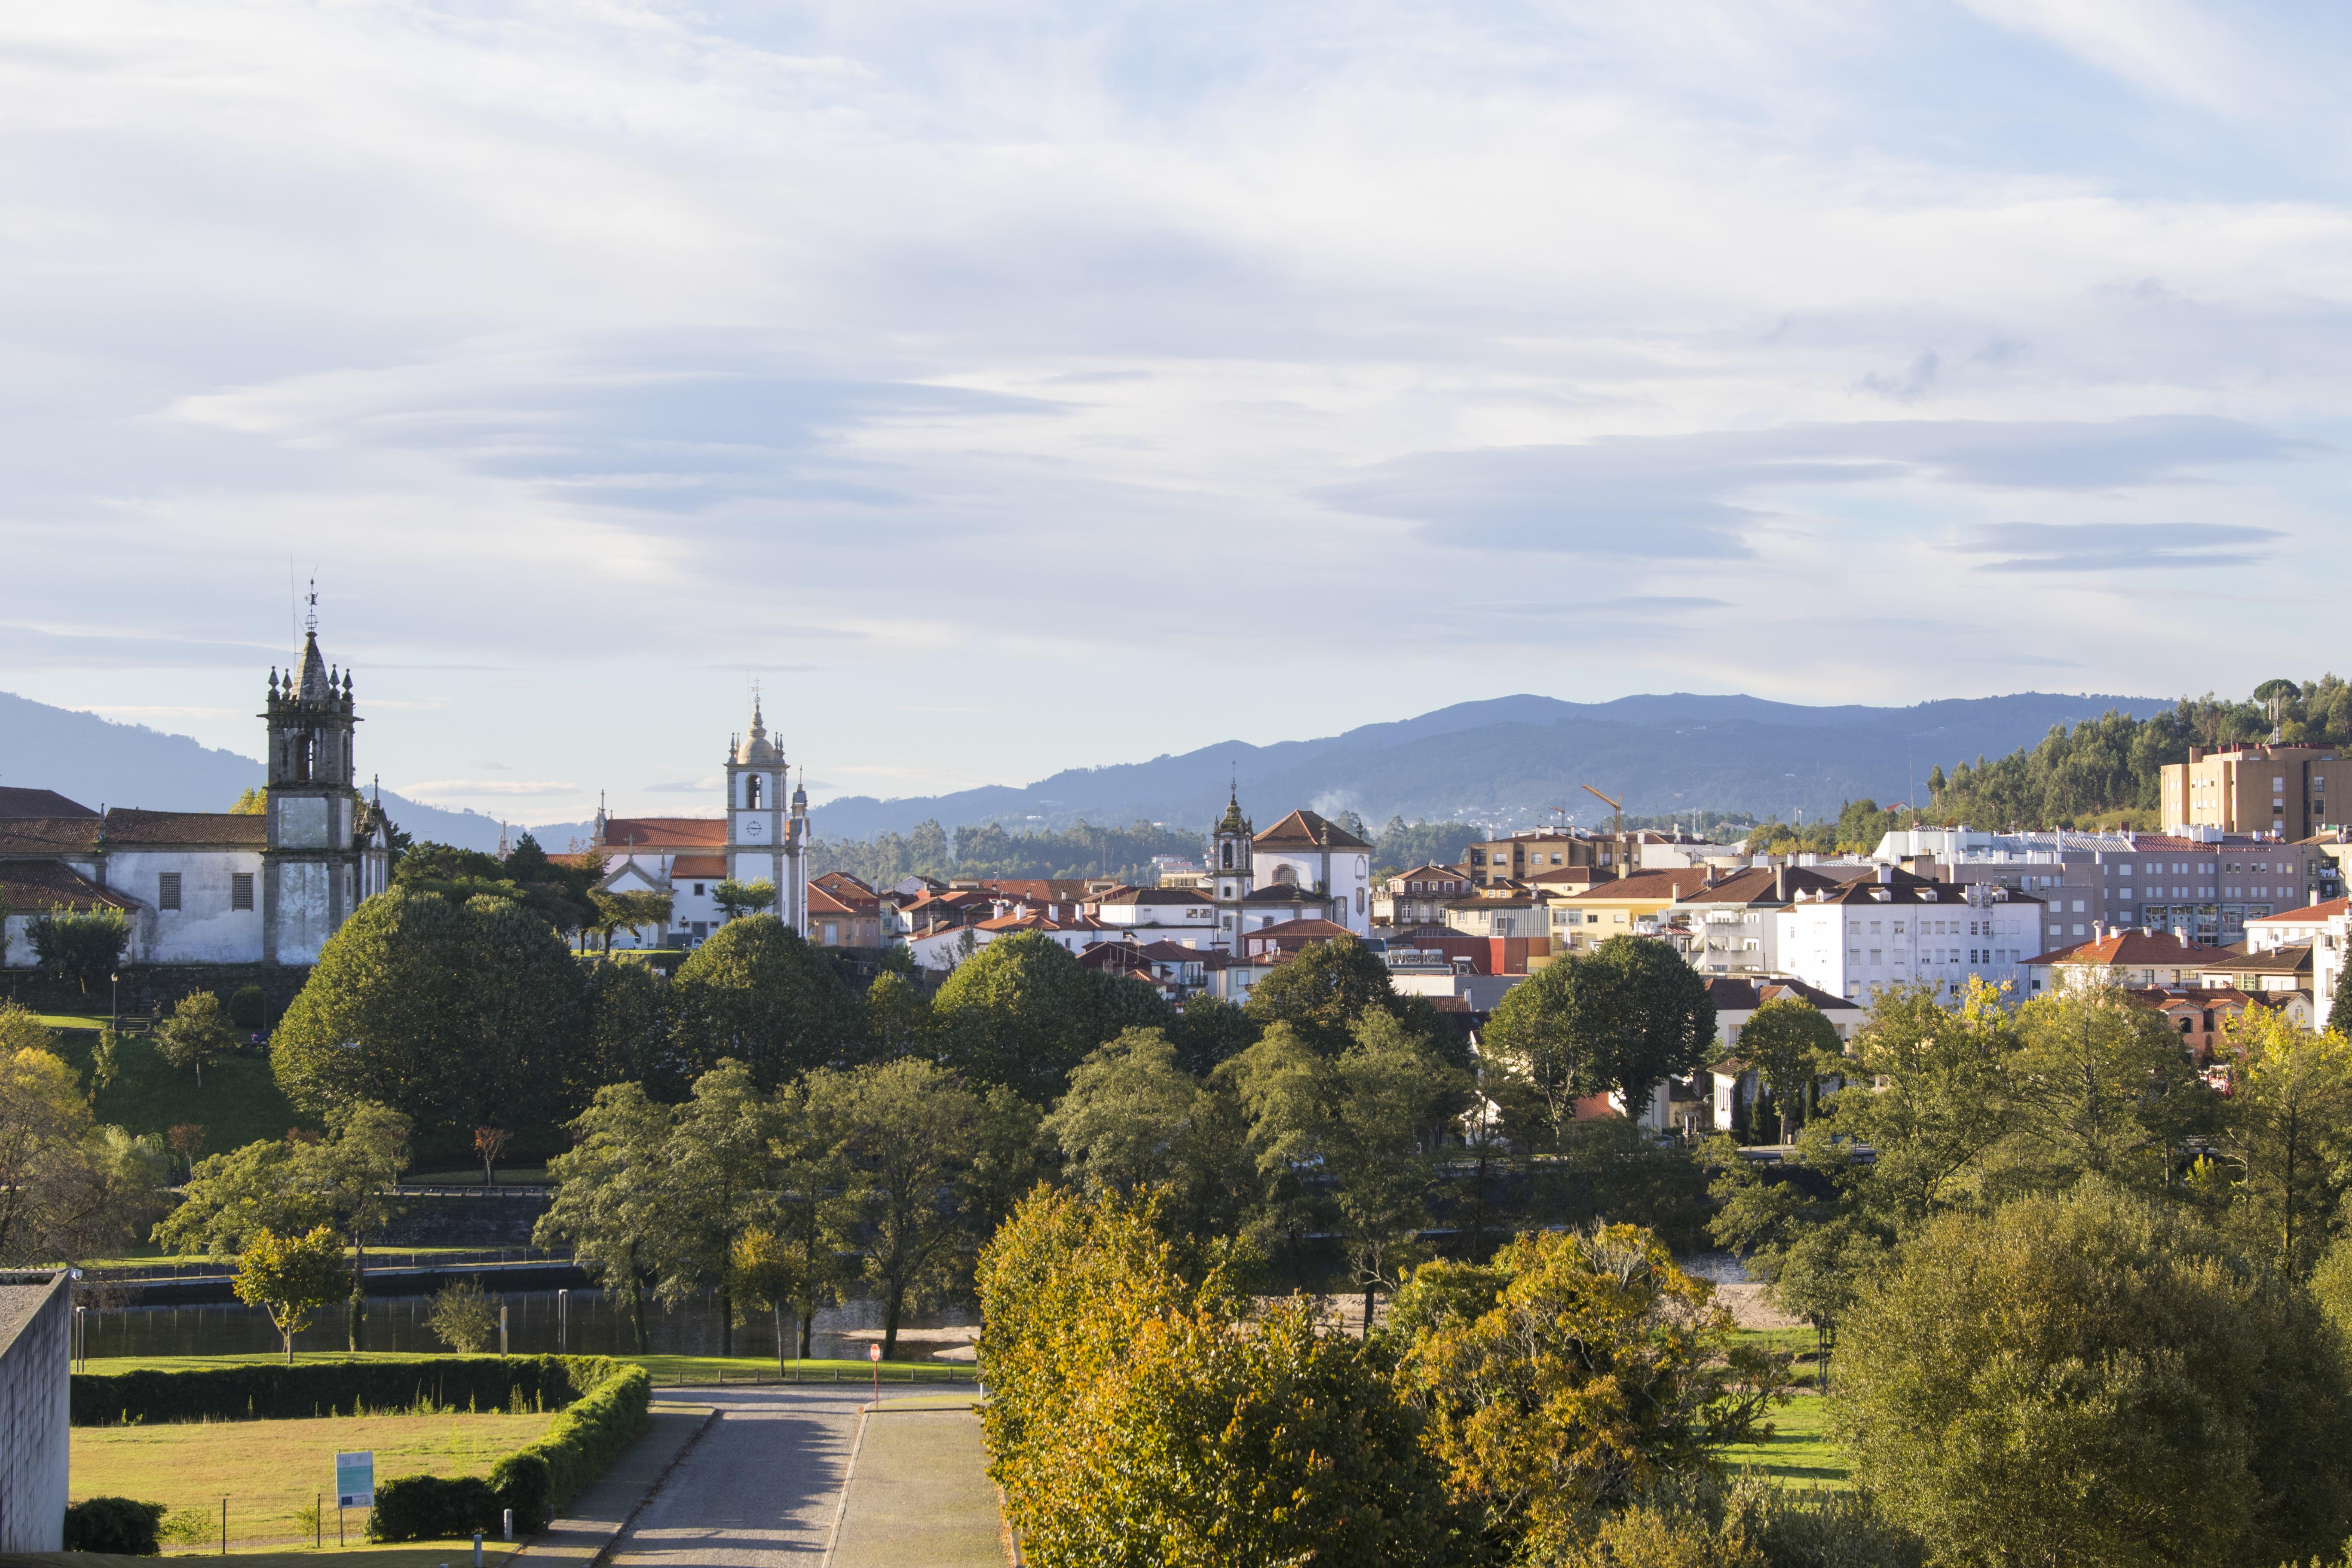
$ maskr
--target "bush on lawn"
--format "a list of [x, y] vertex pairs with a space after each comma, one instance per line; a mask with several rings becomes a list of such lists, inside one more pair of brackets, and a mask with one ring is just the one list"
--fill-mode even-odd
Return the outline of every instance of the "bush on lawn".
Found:
[[142, 1502], [128, 1498], [100, 1496], [70, 1505], [65, 1511], [63, 1539], [65, 1550], [136, 1556], [160, 1556], [159, 1525], [166, 1510], [164, 1504]]
[[542, 1437], [500, 1461], [489, 1477], [503, 1506], [513, 1508], [518, 1532], [542, 1530], [556, 1511], [608, 1468], [646, 1427], [652, 1379], [643, 1368], [600, 1358], [592, 1358], [614, 1371], [562, 1412]]
[[490, 1482], [479, 1477], [447, 1479], [422, 1474], [390, 1479], [378, 1486], [367, 1529], [370, 1541], [401, 1542], [466, 1537], [478, 1529], [493, 1537], [500, 1531], [503, 1502]]

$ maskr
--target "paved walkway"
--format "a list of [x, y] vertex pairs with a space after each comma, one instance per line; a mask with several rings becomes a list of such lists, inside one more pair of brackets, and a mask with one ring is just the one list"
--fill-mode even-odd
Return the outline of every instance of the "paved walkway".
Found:
[[886, 1400], [869, 1415], [859, 1441], [830, 1568], [1004, 1568], [1007, 1552], [994, 1487], [988, 1479], [980, 1420], [968, 1395]]
[[[617, 1543], [611, 1562], [618, 1568], [761, 1568], [787, 1563], [816, 1568], [831, 1534], [861, 1406], [870, 1397], [866, 1387], [849, 1383], [698, 1390], [695, 1394], [724, 1414], [681, 1463]], [[916, 1562], [902, 1562], [898, 1568], [921, 1568]]]
[[612, 1542], [629, 1514], [704, 1425], [718, 1402], [675, 1403], [658, 1398], [653, 1407], [651, 1428], [597, 1481], [583, 1491], [547, 1529], [515, 1554], [519, 1568], [542, 1563], [547, 1568], [583, 1568]]

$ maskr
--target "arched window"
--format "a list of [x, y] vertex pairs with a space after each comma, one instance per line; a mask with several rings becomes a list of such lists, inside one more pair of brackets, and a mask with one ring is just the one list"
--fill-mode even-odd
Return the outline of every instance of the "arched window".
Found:
[[761, 775], [752, 774], [747, 776], [745, 806], [749, 809], [757, 809], [761, 806], [762, 780]]
[[1286, 864], [1281, 864], [1276, 867], [1272, 877], [1272, 881], [1277, 884], [1296, 886], [1297, 879], [1297, 873], [1294, 868]]
[[1231, 841], [1227, 841], [1222, 846], [1223, 868], [1230, 870], [1234, 865], [1234, 847]]

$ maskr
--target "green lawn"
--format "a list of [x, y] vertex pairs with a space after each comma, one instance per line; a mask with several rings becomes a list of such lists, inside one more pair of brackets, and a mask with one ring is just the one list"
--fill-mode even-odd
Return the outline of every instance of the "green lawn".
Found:
[[1784, 1486], [1804, 1489], [1852, 1489], [1853, 1484], [1843, 1454], [1826, 1437], [1828, 1403], [1820, 1394], [1800, 1394], [1790, 1405], [1772, 1413], [1773, 1436], [1762, 1442], [1732, 1446], [1722, 1452], [1723, 1460], [1735, 1474], [1750, 1468]]
[[[401, 1177], [402, 1184], [409, 1185], [478, 1186], [482, 1185], [482, 1172], [479, 1164], [467, 1167], [408, 1172]], [[502, 1163], [496, 1168], [494, 1186], [519, 1185], [541, 1186], [551, 1184], [551, 1179], [544, 1165], [524, 1165], [509, 1166]]]
[[[83, 1267], [92, 1268], [138, 1268], [177, 1264], [186, 1272], [226, 1272], [234, 1268], [235, 1260], [164, 1253], [152, 1242], [136, 1244], [118, 1256], [79, 1260]], [[366, 1250], [370, 1270], [426, 1264], [450, 1256], [464, 1255], [475, 1257], [501, 1250], [494, 1247], [371, 1247]], [[513, 1255], [512, 1262], [532, 1261], [525, 1247], [510, 1247], [504, 1250]], [[342, 1254], [348, 1260], [352, 1255], [353, 1249], [346, 1247]]]
[[[255, 1047], [216, 1064], [205, 1072], [202, 1089], [196, 1087], [193, 1073], [172, 1068], [155, 1051], [152, 1037], [142, 1034], [120, 1037], [117, 1078], [94, 1096], [93, 1108], [98, 1121], [122, 1126], [134, 1134], [163, 1134], [174, 1125], [192, 1122], [205, 1129], [202, 1153], [224, 1152], [255, 1142], [279, 1138], [303, 1121], [278, 1089], [266, 1057]], [[85, 1028], [58, 1033], [56, 1052], [89, 1084], [97, 1034]]]
[[[226, 1500], [229, 1546], [307, 1544], [319, 1537], [312, 1511], [327, 1493], [324, 1540], [336, 1538], [332, 1502], [333, 1457], [337, 1452], [373, 1450], [377, 1482], [422, 1472], [447, 1478], [485, 1475], [501, 1458], [543, 1434], [554, 1415], [494, 1413], [367, 1416], [75, 1427], [71, 1435], [71, 1497], [125, 1496], [166, 1505], [166, 1522], [179, 1549], [218, 1551], [221, 1501]], [[363, 1532], [364, 1515], [355, 1511], [346, 1517], [347, 1537]]]

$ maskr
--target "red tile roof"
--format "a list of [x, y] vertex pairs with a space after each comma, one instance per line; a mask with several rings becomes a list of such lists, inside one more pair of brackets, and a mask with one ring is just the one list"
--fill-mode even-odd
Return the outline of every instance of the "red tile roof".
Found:
[[675, 817], [614, 818], [607, 820], [604, 843], [607, 847], [635, 849], [724, 847], [728, 840], [728, 824], [724, 818]]
[[1254, 847], [1273, 849], [1292, 846], [1328, 849], [1369, 849], [1371, 845], [1311, 811], [1295, 810], [1253, 838]]
[[2339, 897], [2317, 904], [2248, 920], [2248, 924], [2268, 921], [2300, 923], [2320, 923], [2352, 908], [2352, 898]]
[[104, 814], [102, 833], [106, 844], [169, 847], [193, 846], [265, 848], [268, 841], [268, 817], [256, 814], [210, 813], [165, 813], [114, 807]]
[[2182, 941], [2169, 934], [2128, 929], [2100, 939], [2037, 955], [2025, 961], [2030, 965], [2052, 966], [2064, 964], [2133, 967], [2207, 967], [2225, 970], [2242, 956], [2222, 949]]
[[727, 874], [724, 856], [688, 855], [681, 854], [674, 858], [671, 864], [671, 875], [674, 879], [680, 878], [698, 878], [724, 879]]
[[111, 889], [100, 889], [68, 866], [48, 860], [0, 861], [0, 903], [17, 915], [36, 914], [58, 906], [83, 911], [104, 907], [129, 910], [141, 907], [137, 901]]
[[1672, 900], [1689, 896], [1703, 888], [1708, 872], [1705, 868], [1684, 868], [1638, 871], [1613, 881], [1597, 883], [1588, 890], [1570, 895], [1571, 900], [1583, 900], [1597, 902], [1618, 899], [1645, 899]]

